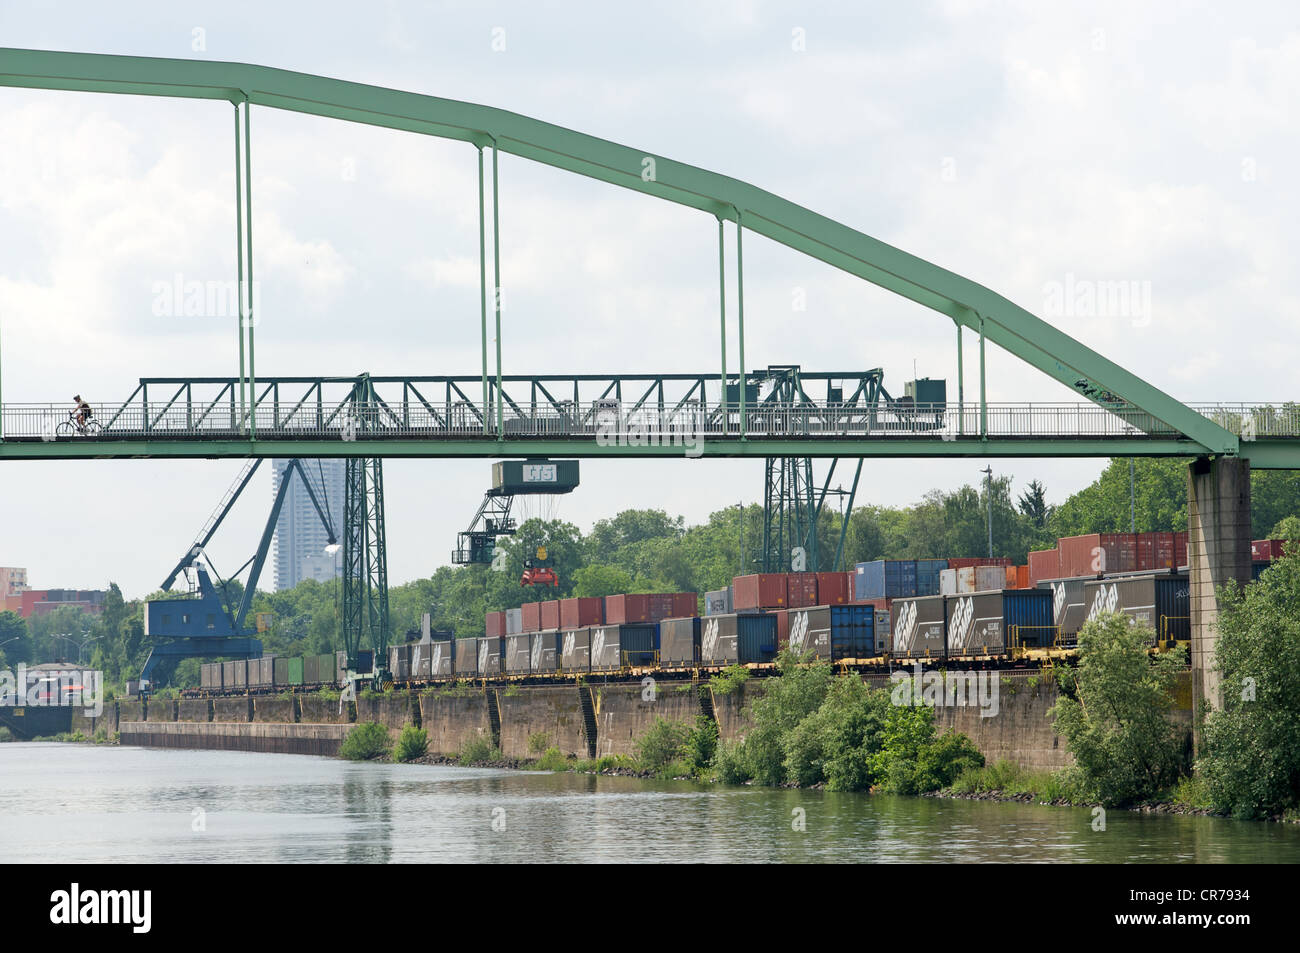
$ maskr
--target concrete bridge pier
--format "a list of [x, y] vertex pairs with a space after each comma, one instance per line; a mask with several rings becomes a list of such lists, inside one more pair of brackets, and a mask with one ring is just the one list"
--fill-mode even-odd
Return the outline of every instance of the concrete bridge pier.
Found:
[[1229, 582], [1247, 584], [1251, 577], [1251, 512], [1250, 465], [1248, 460], [1234, 457], [1198, 458], [1188, 466], [1188, 557], [1190, 594], [1191, 658], [1194, 718], [1198, 718], [1206, 705], [1222, 708], [1222, 693], [1219, 673], [1214, 669], [1219, 607], [1215, 589]]

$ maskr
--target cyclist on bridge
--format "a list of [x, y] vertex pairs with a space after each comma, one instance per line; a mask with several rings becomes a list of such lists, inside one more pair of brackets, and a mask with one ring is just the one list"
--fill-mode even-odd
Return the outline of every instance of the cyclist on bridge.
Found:
[[76, 414], [75, 418], [79, 427], [84, 429], [87, 419], [93, 415], [91, 408], [88, 402], [84, 401], [80, 395], [76, 395], [73, 399], [76, 404]]

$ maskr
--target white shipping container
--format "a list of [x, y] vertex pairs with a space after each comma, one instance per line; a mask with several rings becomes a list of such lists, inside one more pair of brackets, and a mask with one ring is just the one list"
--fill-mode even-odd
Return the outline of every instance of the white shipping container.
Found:
[[982, 592], [994, 590], [1001, 590], [1005, 588], [1006, 578], [1006, 568], [1001, 566], [981, 566], [975, 567], [975, 581], [976, 591]]
[[506, 631], [506, 635], [511, 635], [522, 634], [522, 609], [508, 609], [505, 611]]
[[940, 572], [940, 595], [955, 595], [958, 591], [958, 576], [959, 570], [955, 569], [947, 569]]
[[956, 570], [957, 576], [956, 593], [962, 594], [976, 591], [976, 579], [975, 575], [976, 567], [963, 567]]

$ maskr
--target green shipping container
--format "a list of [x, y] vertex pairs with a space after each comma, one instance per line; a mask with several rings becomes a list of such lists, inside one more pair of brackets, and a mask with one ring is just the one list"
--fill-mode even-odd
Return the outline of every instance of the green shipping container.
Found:
[[284, 683], [291, 686], [302, 685], [304, 680], [303, 677], [303, 659], [300, 657], [292, 657], [287, 659], [287, 674]]

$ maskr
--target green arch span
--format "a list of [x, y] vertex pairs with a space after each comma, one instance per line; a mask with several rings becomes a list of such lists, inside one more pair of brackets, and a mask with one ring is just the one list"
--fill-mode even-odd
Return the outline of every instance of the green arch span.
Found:
[[[462, 141], [516, 155], [743, 223], [744, 227], [946, 315], [977, 332], [983, 319], [986, 338], [1090, 399], [1097, 390], [1108, 392], [1172, 426], [1209, 453], [1237, 453], [1239, 439], [1203, 416], [986, 287], [752, 185], [673, 160], [500, 109], [261, 66], [231, 63], [0, 48], [0, 85], [243, 102]], [[655, 180], [642, 179], [643, 158], [655, 158]]]

